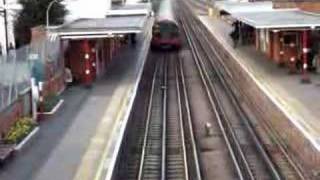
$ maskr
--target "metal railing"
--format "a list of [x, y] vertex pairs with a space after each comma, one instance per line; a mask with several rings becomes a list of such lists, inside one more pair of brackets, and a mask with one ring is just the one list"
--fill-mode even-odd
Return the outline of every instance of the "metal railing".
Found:
[[60, 48], [60, 40], [58, 39], [49, 41], [45, 38], [42, 39], [22, 47], [18, 49], [14, 49], [10, 50], [6, 56], [0, 56], [0, 111], [11, 105], [18, 98], [19, 94], [22, 94], [27, 91], [30, 87], [30, 83], [31, 77], [35, 77], [37, 81], [45, 81], [49, 78], [62, 71], [63, 69], [63, 64], [61, 60], [63, 52]]

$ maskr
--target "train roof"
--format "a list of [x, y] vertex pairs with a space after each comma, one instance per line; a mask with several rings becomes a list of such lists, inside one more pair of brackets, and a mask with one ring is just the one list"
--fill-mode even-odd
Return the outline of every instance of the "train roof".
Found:
[[127, 4], [119, 6], [113, 6], [112, 9], [107, 12], [107, 16], [118, 16], [139, 15], [149, 15], [152, 11], [151, 3], [138, 3], [134, 4]]
[[155, 22], [159, 22], [168, 21], [173, 23], [177, 25], [179, 23], [174, 19], [169, 19], [165, 17], [157, 17], [155, 21]]
[[171, 0], [162, 0], [161, 4], [160, 5], [159, 10], [156, 15], [156, 20], [160, 21], [165, 20], [173, 21], [177, 22], [175, 20], [174, 12], [172, 7], [172, 3]]

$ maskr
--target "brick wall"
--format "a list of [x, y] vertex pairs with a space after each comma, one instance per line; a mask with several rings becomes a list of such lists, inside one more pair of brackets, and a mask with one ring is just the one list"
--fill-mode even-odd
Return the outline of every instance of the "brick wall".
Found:
[[45, 27], [43, 26], [37, 26], [32, 28], [31, 29], [31, 35], [32, 39], [31, 40], [32, 42], [36, 42], [44, 38], [46, 35]]
[[320, 1], [318, 0], [274, 0], [273, 3], [274, 8], [299, 8], [303, 10], [312, 12], [316, 12], [320, 13]]
[[31, 92], [30, 90], [21, 95], [18, 96], [20, 97], [9, 106], [1, 111], [0, 116], [0, 139], [5, 135], [7, 134], [10, 128], [18, 119], [19, 118], [24, 116], [28, 116], [30, 117], [32, 112], [31, 111]]

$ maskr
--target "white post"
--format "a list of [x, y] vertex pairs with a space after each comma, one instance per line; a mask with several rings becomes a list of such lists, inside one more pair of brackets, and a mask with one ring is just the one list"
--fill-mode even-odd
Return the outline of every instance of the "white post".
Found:
[[31, 97], [32, 95], [31, 99], [32, 103], [31, 101], [32, 107], [32, 117], [33, 121], [36, 121], [37, 119], [37, 109], [38, 93], [38, 87], [37, 87], [35, 78], [31, 78]]

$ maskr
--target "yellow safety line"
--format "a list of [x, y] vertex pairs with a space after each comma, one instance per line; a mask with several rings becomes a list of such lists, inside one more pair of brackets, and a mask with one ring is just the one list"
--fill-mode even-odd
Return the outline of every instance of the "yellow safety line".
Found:
[[[94, 152], [92, 146], [94, 146], [97, 140], [101, 140], [102, 135], [107, 135], [101, 129], [99, 125], [100, 125], [107, 122], [104, 122], [104, 118], [106, 118], [110, 110], [110, 108], [109, 108], [104, 113], [104, 117], [97, 127], [96, 131], [98, 131], [96, 135], [92, 138], [89, 146], [87, 150], [82, 158], [80, 167], [78, 168], [76, 173], [74, 177], [74, 179], [79, 180], [86, 179], [90, 177], [92, 171], [93, 162], [89, 162], [91, 163], [90, 165], [86, 165], [87, 156], [88, 157], [90, 157], [91, 152]], [[120, 115], [120, 113], [124, 105], [124, 101], [127, 96], [128, 92], [128, 89], [123, 95], [120, 101], [121, 102], [116, 104], [117, 108], [113, 109], [118, 109], [115, 116], [117, 118], [110, 118], [116, 120], [113, 122], [118, 122]], [[100, 162], [98, 166], [98, 173], [101, 174], [102, 169], [104, 160], [107, 155], [107, 151], [106, 150], [110, 148], [111, 144], [110, 143], [113, 141], [109, 140], [110, 141], [106, 143], [108, 144], [105, 148], [102, 148], [103, 155], [101, 156], [104, 158], [99, 158]], [[108, 133], [111, 138], [114, 133], [116, 128], [115, 128], [117, 123], [112, 123], [112, 129], [111, 133]], [[109, 104], [109, 107], [111, 106], [111, 103], [113, 107], [116, 105], [111, 102], [117, 102], [115, 101], [116, 96], [113, 96], [113, 100], [111, 100]], [[107, 137], [102, 137], [105, 138]], [[103, 147], [103, 142], [102, 145]]]
[[[100, 180], [102, 175], [103, 170], [103, 166], [107, 156], [109, 152], [106, 150], [110, 148], [112, 140], [111, 142], [110, 140], [106, 148], [104, 149], [102, 157], [98, 167], [97, 172], [95, 176], [94, 180]], [[120, 105], [119, 111], [117, 113], [115, 120], [117, 121], [121, 120], [121, 116], [122, 117], [124, 112], [123, 110], [128, 101], [128, 99], [127, 98], [122, 98]], [[131, 89], [129, 88], [125, 94], [125, 96], [123, 97], [128, 97], [128, 95]], [[113, 128], [112, 131], [111, 136], [112, 138], [112, 136], [117, 128]], [[113, 127], [116, 125], [115, 123]]]
[[[130, 97], [132, 89], [133, 90], [134, 90], [134, 86], [132, 87], [127, 89], [127, 90], [122, 97], [120, 104], [119, 102], [118, 110], [115, 120], [116, 121], [120, 121], [126, 111], [123, 111], [125, 106], [128, 105], [129, 100], [131, 100], [130, 98], [128, 99], [127, 97]], [[94, 180], [100, 180], [102, 177], [103, 169], [104, 171], [103, 167], [109, 152], [108, 153], [108, 149], [110, 149], [111, 143], [115, 141], [109, 141], [107, 145], [103, 150], [103, 153], [98, 166], [96, 173], [94, 177]], [[112, 130], [110, 137], [114, 136], [116, 130], [117, 130], [120, 128], [116, 128], [116, 123], [113, 123]], [[150, 30], [148, 34], [152, 33], [151, 32], [151, 30]]]

